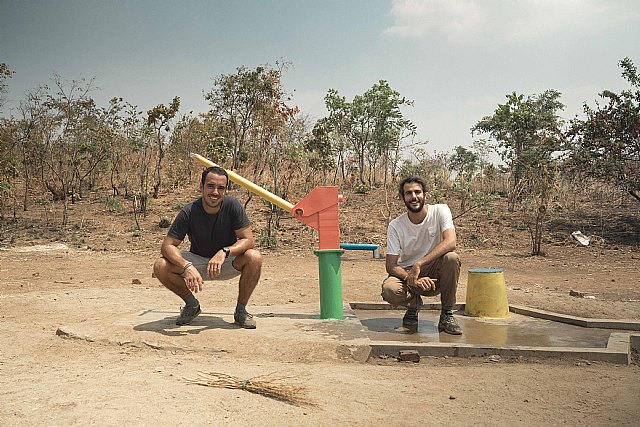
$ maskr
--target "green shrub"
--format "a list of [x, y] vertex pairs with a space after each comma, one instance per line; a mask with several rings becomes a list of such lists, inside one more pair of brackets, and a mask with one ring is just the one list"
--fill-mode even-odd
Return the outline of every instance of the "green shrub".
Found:
[[161, 228], [166, 228], [170, 227], [171, 223], [171, 219], [169, 217], [165, 216], [163, 216], [160, 221], [158, 225]]
[[122, 203], [117, 199], [112, 197], [107, 197], [104, 199], [104, 203], [108, 211], [113, 213], [122, 211], [123, 209]]
[[367, 194], [370, 192], [371, 188], [368, 186], [364, 184], [359, 184], [356, 188], [356, 194]]
[[262, 228], [258, 239], [259, 245], [262, 247], [274, 249], [277, 247], [277, 238], [273, 234], [268, 231], [270, 230], [266, 228]]

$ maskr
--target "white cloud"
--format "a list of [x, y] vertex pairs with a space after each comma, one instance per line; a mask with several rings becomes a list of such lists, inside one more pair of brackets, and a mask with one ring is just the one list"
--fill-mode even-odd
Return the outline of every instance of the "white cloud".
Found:
[[393, 0], [390, 14], [394, 20], [394, 24], [383, 31], [385, 36], [404, 38], [421, 38], [437, 34], [441, 34], [450, 41], [458, 43], [481, 42], [493, 42], [498, 44], [519, 42], [550, 37], [563, 32], [596, 32], [608, 27], [630, 20], [640, 20], [640, 4], [634, 0], [613, 1], [597, 0], [522, 0], [515, 1], [495, 0]]
[[394, 25], [384, 30], [384, 35], [406, 38], [422, 37], [432, 32], [442, 32], [448, 35], [473, 32], [475, 28], [479, 26], [483, 20], [480, 10], [472, 0], [393, 0], [391, 14], [395, 20]]

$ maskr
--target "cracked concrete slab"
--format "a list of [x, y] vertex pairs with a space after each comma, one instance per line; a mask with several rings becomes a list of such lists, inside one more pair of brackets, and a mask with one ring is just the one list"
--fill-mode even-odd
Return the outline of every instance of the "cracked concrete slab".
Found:
[[290, 305], [285, 306], [250, 307], [257, 321], [257, 328], [253, 330], [242, 329], [233, 323], [233, 307], [213, 307], [203, 308], [203, 313], [189, 325], [176, 326], [177, 310], [152, 308], [111, 319], [97, 319], [60, 327], [56, 334], [64, 338], [77, 339], [103, 344], [151, 348], [172, 351], [236, 354], [240, 357], [255, 358], [266, 357], [286, 361], [350, 360], [364, 362], [369, 357], [370, 341], [365, 330], [353, 312], [345, 306], [345, 320], [321, 320], [317, 305]]

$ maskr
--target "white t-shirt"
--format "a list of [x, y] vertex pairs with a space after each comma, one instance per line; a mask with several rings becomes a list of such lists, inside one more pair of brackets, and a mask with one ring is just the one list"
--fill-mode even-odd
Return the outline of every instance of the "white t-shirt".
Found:
[[389, 223], [387, 235], [387, 244], [386, 253], [390, 255], [399, 255], [398, 265], [404, 268], [409, 268], [419, 259], [423, 257], [430, 252], [443, 240], [443, 232], [448, 229], [455, 229], [453, 224], [452, 215], [448, 205], [444, 204], [438, 204], [434, 205], [428, 205], [427, 215], [421, 224], [415, 224], [410, 221], [406, 212], [393, 220]]

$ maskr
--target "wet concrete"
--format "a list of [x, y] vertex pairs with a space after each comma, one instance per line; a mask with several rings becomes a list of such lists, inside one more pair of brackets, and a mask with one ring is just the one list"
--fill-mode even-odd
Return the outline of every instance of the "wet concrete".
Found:
[[459, 311], [455, 315], [463, 331], [463, 335], [455, 336], [437, 332], [437, 325], [440, 312], [436, 310], [421, 310], [418, 330], [414, 333], [402, 327], [402, 318], [405, 311], [393, 310], [355, 310], [356, 315], [367, 331], [369, 338], [374, 341], [398, 341], [406, 343], [437, 343], [470, 344], [507, 347], [512, 346], [589, 348], [606, 348], [611, 333], [618, 331], [610, 329], [587, 328], [510, 313], [508, 317], [503, 319], [493, 319], [470, 317]]

